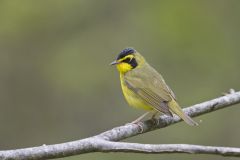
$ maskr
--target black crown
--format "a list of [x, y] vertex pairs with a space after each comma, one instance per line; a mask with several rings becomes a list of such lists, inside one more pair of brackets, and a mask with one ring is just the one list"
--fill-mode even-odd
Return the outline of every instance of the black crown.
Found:
[[128, 55], [132, 54], [136, 52], [136, 50], [132, 48], [127, 48], [123, 50], [122, 50], [117, 57], [117, 61], [118, 60]]

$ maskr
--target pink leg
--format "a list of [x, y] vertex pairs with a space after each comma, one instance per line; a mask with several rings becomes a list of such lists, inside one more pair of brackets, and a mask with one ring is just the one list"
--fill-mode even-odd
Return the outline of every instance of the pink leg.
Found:
[[135, 124], [139, 122], [146, 116], [151, 112], [147, 112], [145, 113], [139, 117], [135, 120], [130, 123], [135, 123]]

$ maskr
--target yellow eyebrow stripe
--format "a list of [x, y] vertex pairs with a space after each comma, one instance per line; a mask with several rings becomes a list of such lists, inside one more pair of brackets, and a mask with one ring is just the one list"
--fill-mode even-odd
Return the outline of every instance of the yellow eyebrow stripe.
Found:
[[128, 55], [118, 60], [119, 62], [123, 61], [128, 58], [132, 59], [133, 58], [135, 57], [132, 55]]

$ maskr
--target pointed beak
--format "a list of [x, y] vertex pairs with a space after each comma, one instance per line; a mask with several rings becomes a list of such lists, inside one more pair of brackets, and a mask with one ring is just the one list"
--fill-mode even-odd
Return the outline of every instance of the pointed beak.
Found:
[[108, 65], [115, 65], [120, 63], [118, 62], [116, 60], [111, 63]]

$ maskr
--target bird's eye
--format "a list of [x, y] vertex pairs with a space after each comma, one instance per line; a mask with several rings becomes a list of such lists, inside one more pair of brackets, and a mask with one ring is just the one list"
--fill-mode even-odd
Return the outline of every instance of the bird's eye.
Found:
[[129, 63], [131, 62], [132, 58], [127, 58], [122, 61], [122, 62]]

